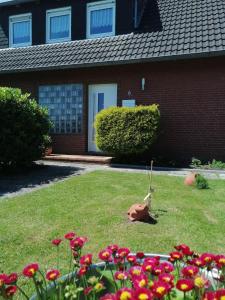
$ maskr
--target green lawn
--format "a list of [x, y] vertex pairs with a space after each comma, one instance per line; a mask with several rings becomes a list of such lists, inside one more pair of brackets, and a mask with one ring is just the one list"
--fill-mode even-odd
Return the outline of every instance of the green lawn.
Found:
[[[183, 185], [183, 178], [167, 176], [154, 176], [153, 182], [155, 189], [153, 208], [159, 214], [158, 223], [154, 225], [142, 223], [131, 223], [127, 221], [126, 212], [130, 205], [136, 202], [142, 202], [148, 188], [148, 178], [145, 174], [98, 171], [81, 176], [77, 176], [32, 193], [10, 199], [0, 201], [0, 270], [9, 271], [20, 271], [27, 262], [39, 261], [42, 266], [53, 266], [55, 259], [55, 250], [50, 243], [51, 239], [61, 236], [68, 231], [74, 230], [79, 234], [89, 236], [89, 242], [85, 248], [85, 252], [90, 251], [96, 253], [103, 247], [111, 243], [115, 243], [132, 248], [133, 251], [141, 250], [148, 252], [167, 253], [175, 244], [186, 243], [199, 252], [206, 251], [225, 252], [225, 182], [221, 180], [210, 181], [210, 190], [199, 190]], [[66, 260], [66, 251], [63, 247], [62, 261]]]

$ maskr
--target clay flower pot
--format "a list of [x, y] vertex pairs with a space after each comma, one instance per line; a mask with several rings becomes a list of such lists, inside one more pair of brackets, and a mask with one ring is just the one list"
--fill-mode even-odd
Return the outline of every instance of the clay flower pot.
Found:
[[184, 182], [185, 185], [190, 186], [194, 185], [194, 184], [196, 180], [196, 173], [192, 172], [188, 174], [185, 179]]
[[51, 146], [47, 148], [46, 147], [45, 156], [48, 156], [52, 154], [52, 147]]

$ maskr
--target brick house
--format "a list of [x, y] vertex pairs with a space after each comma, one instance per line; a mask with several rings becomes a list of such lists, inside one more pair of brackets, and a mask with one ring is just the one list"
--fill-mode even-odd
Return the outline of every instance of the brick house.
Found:
[[1, 0], [0, 8], [0, 85], [18, 87], [29, 92], [44, 106], [48, 107], [50, 117], [55, 125], [52, 133], [54, 153], [81, 154], [98, 151], [94, 141], [93, 121], [97, 112], [103, 108], [116, 105], [120, 106], [159, 103], [161, 113], [161, 132], [153, 151], [162, 156], [188, 161], [193, 156], [204, 159], [225, 159], [225, 0], [71, 0], [5, 0]]

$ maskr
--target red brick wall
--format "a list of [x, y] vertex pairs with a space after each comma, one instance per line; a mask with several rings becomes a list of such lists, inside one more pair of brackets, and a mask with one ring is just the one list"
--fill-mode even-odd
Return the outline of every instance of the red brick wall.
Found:
[[[200, 158], [210, 159], [214, 158], [218, 159], [225, 160], [225, 58], [211, 58], [209, 59], [166, 62], [107, 67], [84, 69], [23, 73], [8, 76], [4, 75], [0, 76], [0, 85], [8, 85], [20, 87], [25, 90], [30, 91], [36, 98], [38, 94], [38, 87], [40, 84], [75, 83], [83, 83], [85, 88], [84, 107], [84, 116], [83, 131], [81, 135], [58, 135], [53, 137], [54, 143], [53, 148], [55, 152], [64, 153], [83, 153], [87, 152], [87, 130], [88, 96], [87, 90], [88, 84], [101, 83], [118, 83], [118, 104], [120, 105], [122, 99], [136, 99], [137, 104], [145, 104], [157, 103], [160, 105], [161, 117], [161, 132], [153, 150], [158, 154], [177, 159], [189, 159], [194, 156]], [[146, 80], [146, 87], [144, 91], [141, 90], [141, 79], [143, 76]], [[128, 96], [129, 91], [132, 93]]]

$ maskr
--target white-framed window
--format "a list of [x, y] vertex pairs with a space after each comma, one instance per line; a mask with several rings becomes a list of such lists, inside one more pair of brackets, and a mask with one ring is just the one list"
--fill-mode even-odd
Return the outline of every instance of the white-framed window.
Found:
[[32, 15], [33, 14], [29, 13], [28, 14], [24, 14], [11, 16], [9, 18], [9, 46], [12, 47], [19, 47], [28, 46], [32, 45]]
[[69, 41], [71, 40], [71, 7], [63, 7], [63, 8], [48, 10], [46, 13], [46, 42], [49, 43], [53, 43]]
[[87, 6], [87, 38], [94, 38], [107, 36], [111, 36], [115, 35], [115, 31], [116, 5], [115, 0], [108, 0], [104, 1], [101, 1], [88, 3]]

